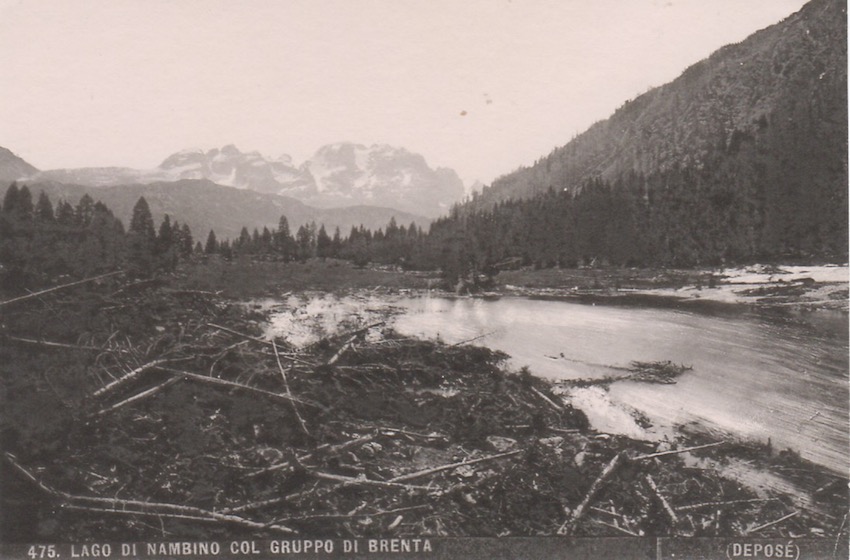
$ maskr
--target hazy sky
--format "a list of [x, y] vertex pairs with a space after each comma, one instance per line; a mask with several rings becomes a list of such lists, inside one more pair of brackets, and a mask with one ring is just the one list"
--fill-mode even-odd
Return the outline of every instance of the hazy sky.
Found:
[[805, 0], [311, 0], [0, 0], [0, 143], [41, 169], [112, 165], [153, 168], [172, 152], [191, 147], [210, 148], [232, 143], [244, 151], [257, 150], [270, 157], [287, 153], [299, 164], [323, 144], [346, 140], [365, 144], [386, 143], [423, 154], [432, 166], [453, 167], [468, 184], [477, 179], [485, 182], [543, 156], [635, 96], [671, 79], [724, 44], [738, 41], [800, 9]]

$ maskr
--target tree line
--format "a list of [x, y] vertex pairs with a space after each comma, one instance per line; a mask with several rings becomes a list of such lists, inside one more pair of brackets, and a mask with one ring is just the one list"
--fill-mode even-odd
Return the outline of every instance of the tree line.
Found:
[[763, 260], [847, 259], [848, 242], [846, 228], [847, 192], [815, 183], [804, 189], [778, 188], [769, 167], [752, 158], [750, 166], [727, 166], [721, 161], [712, 166], [672, 168], [646, 175], [630, 172], [609, 183], [597, 178], [585, 181], [577, 190], [561, 184], [534, 198], [500, 202], [486, 209], [474, 204], [454, 207], [448, 215], [432, 223], [427, 233], [414, 223], [404, 227], [393, 220], [374, 232], [360, 225], [343, 236], [338, 227], [330, 235], [323, 224], [305, 223], [292, 233], [286, 216], [281, 216], [277, 228], [243, 229], [235, 239], [219, 239], [211, 229], [204, 243], [194, 240], [190, 228], [165, 216], [157, 229], [144, 197], [136, 202], [128, 229], [101, 203], [84, 194], [76, 206], [62, 200], [55, 207], [42, 191], [35, 203], [28, 187], [14, 184], [7, 190], [0, 212], [0, 269], [5, 285], [23, 286], [64, 275], [82, 276], [122, 267], [137, 277], [174, 269], [180, 260], [203, 255], [232, 259], [243, 255], [270, 260], [301, 261], [316, 257], [345, 259], [362, 266], [370, 262], [423, 270], [442, 270], [448, 280], [520, 266], [540, 268], [591, 265], [636, 266], [711, 266]]
[[43, 284], [64, 276], [83, 277], [121, 268], [133, 277], [144, 278], [161, 271], [173, 271], [181, 260], [196, 259], [213, 256], [227, 260], [246, 255], [252, 258], [286, 261], [304, 261], [314, 257], [347, 259], [362, 266], [370, 262], [404, 263], [410, 260], [416, 246], [426, 235], [415, 223], [398, 226], [393, 218], [384, 230], [372, 231], [362, 226], [352, 228], [345, 238], [337, 227], [331, 236], [323, 224], [305, 223], [292, 233], [286, 216], [281, 215], [277, 229], [254, 229], [251, 234], [245, 226], [235, 239], [219, 239], [211, 229], [204, 243], [194, 238], [189, 226], [173, 220], [166, 214], [157, 228], [147, 202], [142, 196], [134, 205], [128, 229], [106, 205], [85, 193], [75, 206], [62, 199], [55, 206], [43, 191], [35, 202], [28, 187], [13, 183], [6, 191], [0, 210], [0, 283], [5, 288], [15, 289]]
[[148, 276], [158, 270], [174, 270], [180, 258], [189, 257], [195, 250], [191, 231], [187, 224], [173, 223], [166, 214], [157, 230], [146, 201], [141, 197], [134, 207], [129, 229], [125, 229], [123, 224], [106, 205], [85, 193], [75, 206], [64, 200], [54, 205], [45, 193], [41, 192], [34, 203], [30, 188], [13, 183], [6, 191], [0, 210], [0, 278], [6, 288], [37, 285], [65, 276], [82, 277], [120, 268], [135, 276]]
[[409, 263], [425, 235], [422, 229], [413, 222], [408, 226], [398, 225], [392, 217], [387, 226], [374, 231], [363, 226], [352, 227], [347, 236], [343, 236], [338, 226], [330, 236], [323, 224], [319, 225], [313, 222], [302, 225], [292, 234], [286, 216], [281, 216], [277, 230], [264, 227], [261, 232], [257, 227], [250, 234], [246, 226], [242, 228], [239, 236], [232, 240], [219, 241], [214, 231], [210, 231], [204, 246], [204, 254], [217, 254], [227, 259], [245, 255], [288, 261], [304, 261], [311, 258], [337, 258], [351, 261], [358, 265], [363, 266], [370, 262], [401, 264]]
[[770, 170], [756, 162], [748, 168], [727, 166], [676, 167], [646, 175], [631, 171], [610, 183], [593, 177], [574, 190], [567, 185], [551, 186], [547, 192], [530, 199], [504, 201], [483, 209], [473, 204], [454, 208], [449, 215], [434, 222], [426, 238], [414, 255], [411, 265], [423, 268], [441, 268], [450, 276], [523, 265], [539, 268], [593, 265], [676, 267], [709, 266], [762, 261], [829, 260], [847, 262], [847, 189], [801, 182], [793, 188], [772, 182]]

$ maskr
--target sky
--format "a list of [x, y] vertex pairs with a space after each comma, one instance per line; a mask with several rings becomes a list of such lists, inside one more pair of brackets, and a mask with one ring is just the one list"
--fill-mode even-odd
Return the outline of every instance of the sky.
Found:
[[423, 155], [432, 167], [453, 167], [468, 185], [477, 180], [485, 183], [543, 156], [651, 87], [662, 85], [725, 44], [736, 42], [800, 9], [803, 0], [89, 0], [0, 0], [0, 144], [41, 169], [100, 166], [155, 167], [170, 154], [186, 148], [214, 148], [228, 144], [274, 157], [288, 153], [298, 165], [325, 144], [343, 141], [398, 146]]

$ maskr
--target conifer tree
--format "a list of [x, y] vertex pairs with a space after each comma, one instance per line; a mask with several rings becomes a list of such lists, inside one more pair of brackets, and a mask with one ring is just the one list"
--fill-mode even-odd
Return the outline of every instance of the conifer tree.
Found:
[[57, 223], [64, 226], [70, 226], [74, 225], [75, 218], [74, 214], [74, 210], [70, 203], [64, 200], [63, 200], [58, 203], [55, 214], [56, 220]]
[[141, 196], [134, 206], [128, 236], [128, 272], [132, 275], [140, 277], [147, 277], [153, 273], [155, 261], [156, 235], [152, 216], [147, 201]]
[[331, 243], [331, 256], [334, 258], [339, 258], [341, 253], [342, 246], [342, 242], [340, 228], [336, 226], [334, 233]]
[[330, 237], [329, 237], [323, 224], [322, 224], [317, 234], [316, 243], [316, 250], [317, 256], [324, 259], [325, 258], [331, 256], [331, 247], [332, 241]]
[[84, 194], [79, 201], [75, 210], [77, 224], [81, 227], [86, 227], [90, 224], [93, 217], [95, 203], [91, 196], [87, 194]]
[[16, 182], [14, 182], [7, 188], [2, 205], [2, 210], [4, 214], [11, 215], [15, 210], [17, 206], [19, 188]]
[[171, 271], [176, 268], [177, 260], [176, 238], [174, 230], [171, 224], [169, 215], [165, 214], [161, 223], [156, 239], [156, 243], [155, 252], [159, 262], [159, 266], [166, 270]]
[[53, 206], [49, 198], [44, 191], [41, 191], [35, 208], [35, 215], [36, 219], [44, 223], [51, 223], [55, 221], [55, 218]]
[[180, 234], [180, 255], [185, 258], [190, 256], [193, 251], [193, 238], [190, 227], [185, 223], [181, 225]]
[[208, 254], [214, 254], [218, 252], [218, 243], [214, 231], [210, 229], [206, 242], [204, 249], [204, 253]]

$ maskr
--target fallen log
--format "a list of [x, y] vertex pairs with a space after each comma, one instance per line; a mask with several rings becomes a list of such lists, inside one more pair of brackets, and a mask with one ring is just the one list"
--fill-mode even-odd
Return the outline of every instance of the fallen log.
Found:
[[590, 506], [589, 509], [597, 512], [606, 514], [616, 518], [622, 519], [626, 519], [624, 515], [616, 512], [617, 511], [611, 511], [600, 508], [594, 506]]
[[139, 377], [143, 373], [155, 368], [161, 364], [168, 363], [175, 360], [163, 359], [157, 359], [140, 366], [121, 377], [116, 379], [94, 392], [90, 397], [98, 398]]
[[173, 384], [178, 382], [182, 379], [178, 377], [173, 377], [157, 385], [139, 393], [131, 397], [114, 404], [95, 413], [97, 415], [103, 415], [113, 411], [124, 406], [148, 397], [164, 389]]
[[668, 451], [660, 452], [633, 457], [631, 460], [636, 461], [672, 455], [718, 446], [726, 443], [725, 441], [721, 441], [708, 444]]
[[326, 365], [332, 365], [337, 362], [340, 358], [352, 345], [357, 338], [371, 329], [385, 324], [385, 321], [380, 321], [359, 329], [345, 333], [334, 335], [323, 340], [326, 340], [347, 337], [346, 341], [339, 349], [326, 363]]
[[[288, 382], [285, 370], [281, 362], [279, 352], [276, 344], [272, 344], [277, 364], [282, 377], [284, 387], [287, 395], [292, 399], [292, 394]], [[290, 400], [291, 405], [294, 413], [304, 434], [311, 436], [307, 428], [304, 420], [300, 414], [294, 401]]]
[[36, 292], [1, 302], [0, 303], [0, 307], [40, 296], [49, 293], [94, 281], [124, 273], [124, 271], [120, 270], [88, 278]]
[[682, 506], [675, 508], [676, 511], [681, 513], [684, 512], [694, 511], [708, 507], [718, 507], [751, 503], [762, 503], [772, 501], [776, 501], [776, 498], [757, 498], [755, 499], [747, 499], [718, 502], [705, 502]]
[[764, 529], [778, 524], [799, 514], [799, 511], [794, 511], [792, 513], [770, 522], [751, 529], [745, 531], [744, 534], [747, 535]]
[[481, 335], [452, 344], [448, 347], [455, 347], [464, 345], [486, 337], [492, 335], [497, 331], [490, 331], [492, 332], [485, 333]]
[[575, 508], [570, 516], [561, 526], [557, 532], [560, 535], [569, 535], [572, 531], [576, 524], [584, 515], [592, 500], [601, 487], [614, 473], [621, 464], [625, 461], [627, 457], [625, 452], [620, 452], [612, 458], [591, 486], [582, 502]]
[[357, 338], [357, 333], [348, 339], [340, 348], [326, 363], [326, 365], [332, 365], [337, 362], [344, 353], [351, 347], [353, 343]]
[[310, 473], [317, 478], [342, 483], [346, 485], [354, 485], [375, 486], [394, 489], [415, 490], [435, 491], [435, 488], [428, 486], [422, 486], [405, 484], [397, 482], [395, 478], [388, 481], [380, 481], [368, 479], [364, 477], [351, 477], [318, 471], [310, 471]]
[[[369, 442], [375, 439], [375, 435], [368, 435], [351, 440], [337, 445], [323, 444], [317, 447], [314, 452], [303, 455], [296, 458], [298, 462], [306, 461], [314, 457], [317, 452], [326, 450], [331, 453], [343, 450], [356, 445]], [[289, 467], [293, 463], [289, 460], [287, 460], [264, 468], [247, 475], [248, 478], [252, 478]]]
[[674, 526], [678, 524], [678, 518], [675, 512], [669, 503], [661, 493], [651, 475], [647, 473], [644, 478], [658, 501], [661, 505], [663, 510], [672, 524]]
[[271, 398], [288, 402], [295, 402], [307, 406], [324, 409], [325, 407], [317, 403], [301, 399], [288, 395], [273, 392], [243, 384], [177, 369], [162, 367], [157, 367], [157, 370], [176, 375], [181, 376], [186, 379], [232, 389], [236, 389], [258, 394]]
[[[365, 513], [359, 513], [361, 512], [342, 514], [317, 514], [295, 517], [289, 517], [276, 519], [275, 522], [291, 522], [296, 521], [319, 520], [352, 519], [363, 517], [376, 517], [395, 514], [402, 512], [431, 508], [434, 507], [430, 504], [422, 504], [420, 505], [402, 507], [389, 510], [383, 510], [375, 512]], [[394, 528], [390, 525], [389, 529]]]
[[49, 341], [25, 338], [23, 337], [18, 337], [10, 335], [2, 335], [5, 339], [13, 341], [53, 348], [80, 350], [91, 351], [100, 351], [104, 349], [94, 346], [78, 345]]
[[563, 412], [564, 408], [562, 405], [559, 405], [537, 389], [533, 387], [530, 387], [531, 391], [545, 402], [555, 410], [558, 412]]
[[121, 514], [137, 516], [144, 516], [162, 518], [207, 522], [221, 522], [217, 519], [209, 517], [151, 511], [104, 508], [92, 506], [86, 506], [63, 503], [59, 507], [65, 509], [100, 513]]
[[192, 518], [202, 517], [204, 521], [214, 521], [230, 523], [253, 529], [271, 529], [284, 533], [296, 533], [294, 529], [281, 525], [270, 525], [249, 520], [238, 516], [210, 511], [197, 507], [176, 504], [74, 495], [54, 488], [41, 481], [27, 469], [18, 463], [13, 454], [5, 453], [6, 460], [21, 474], [36, 485], [40, 489], [51, 496], [65, 501], [69, 507], [86, 508], [102, 512], [131, 512], [141, 515], [148, 515], [165, 517], [170, 516], [188, 516]]
[[[385, 324], [385, 321], [380, 321], [375, 323], [359, 328], [355, 330], [349, 331], [342, 333], [338, 333], [327, 337], [322, 340], [328, 340], [335, 339], [356, 337], [367, 332], [371, 329]], [[316, 342], [311, 346], [315, 346], [323, 341]]]
[[600, 520], [596, 519], [593, 519], [594, 522], [617, 530], [626, 534], [636, 537], [640, 537], [641, 535], [623, 527]]
[[[209, 327], [237, 336], [265, 345], [276, 347], [281, 347], [278, 343], [249, 335], [235, 330], [212, 323], [206, 323]], [[284, 352], [282, 355], [292, 361], [298, 362], [315, 368], [316, 364]]]
[[498, 459], [518, 454], [523, 450], [512, 451], [471, 460], [466, 460], [459, 462], [422, 470], [407, 474], [398, 476], [388, 480], [393, 483], [410, 480], [443, 471], [453, 469], [459, 467]]

